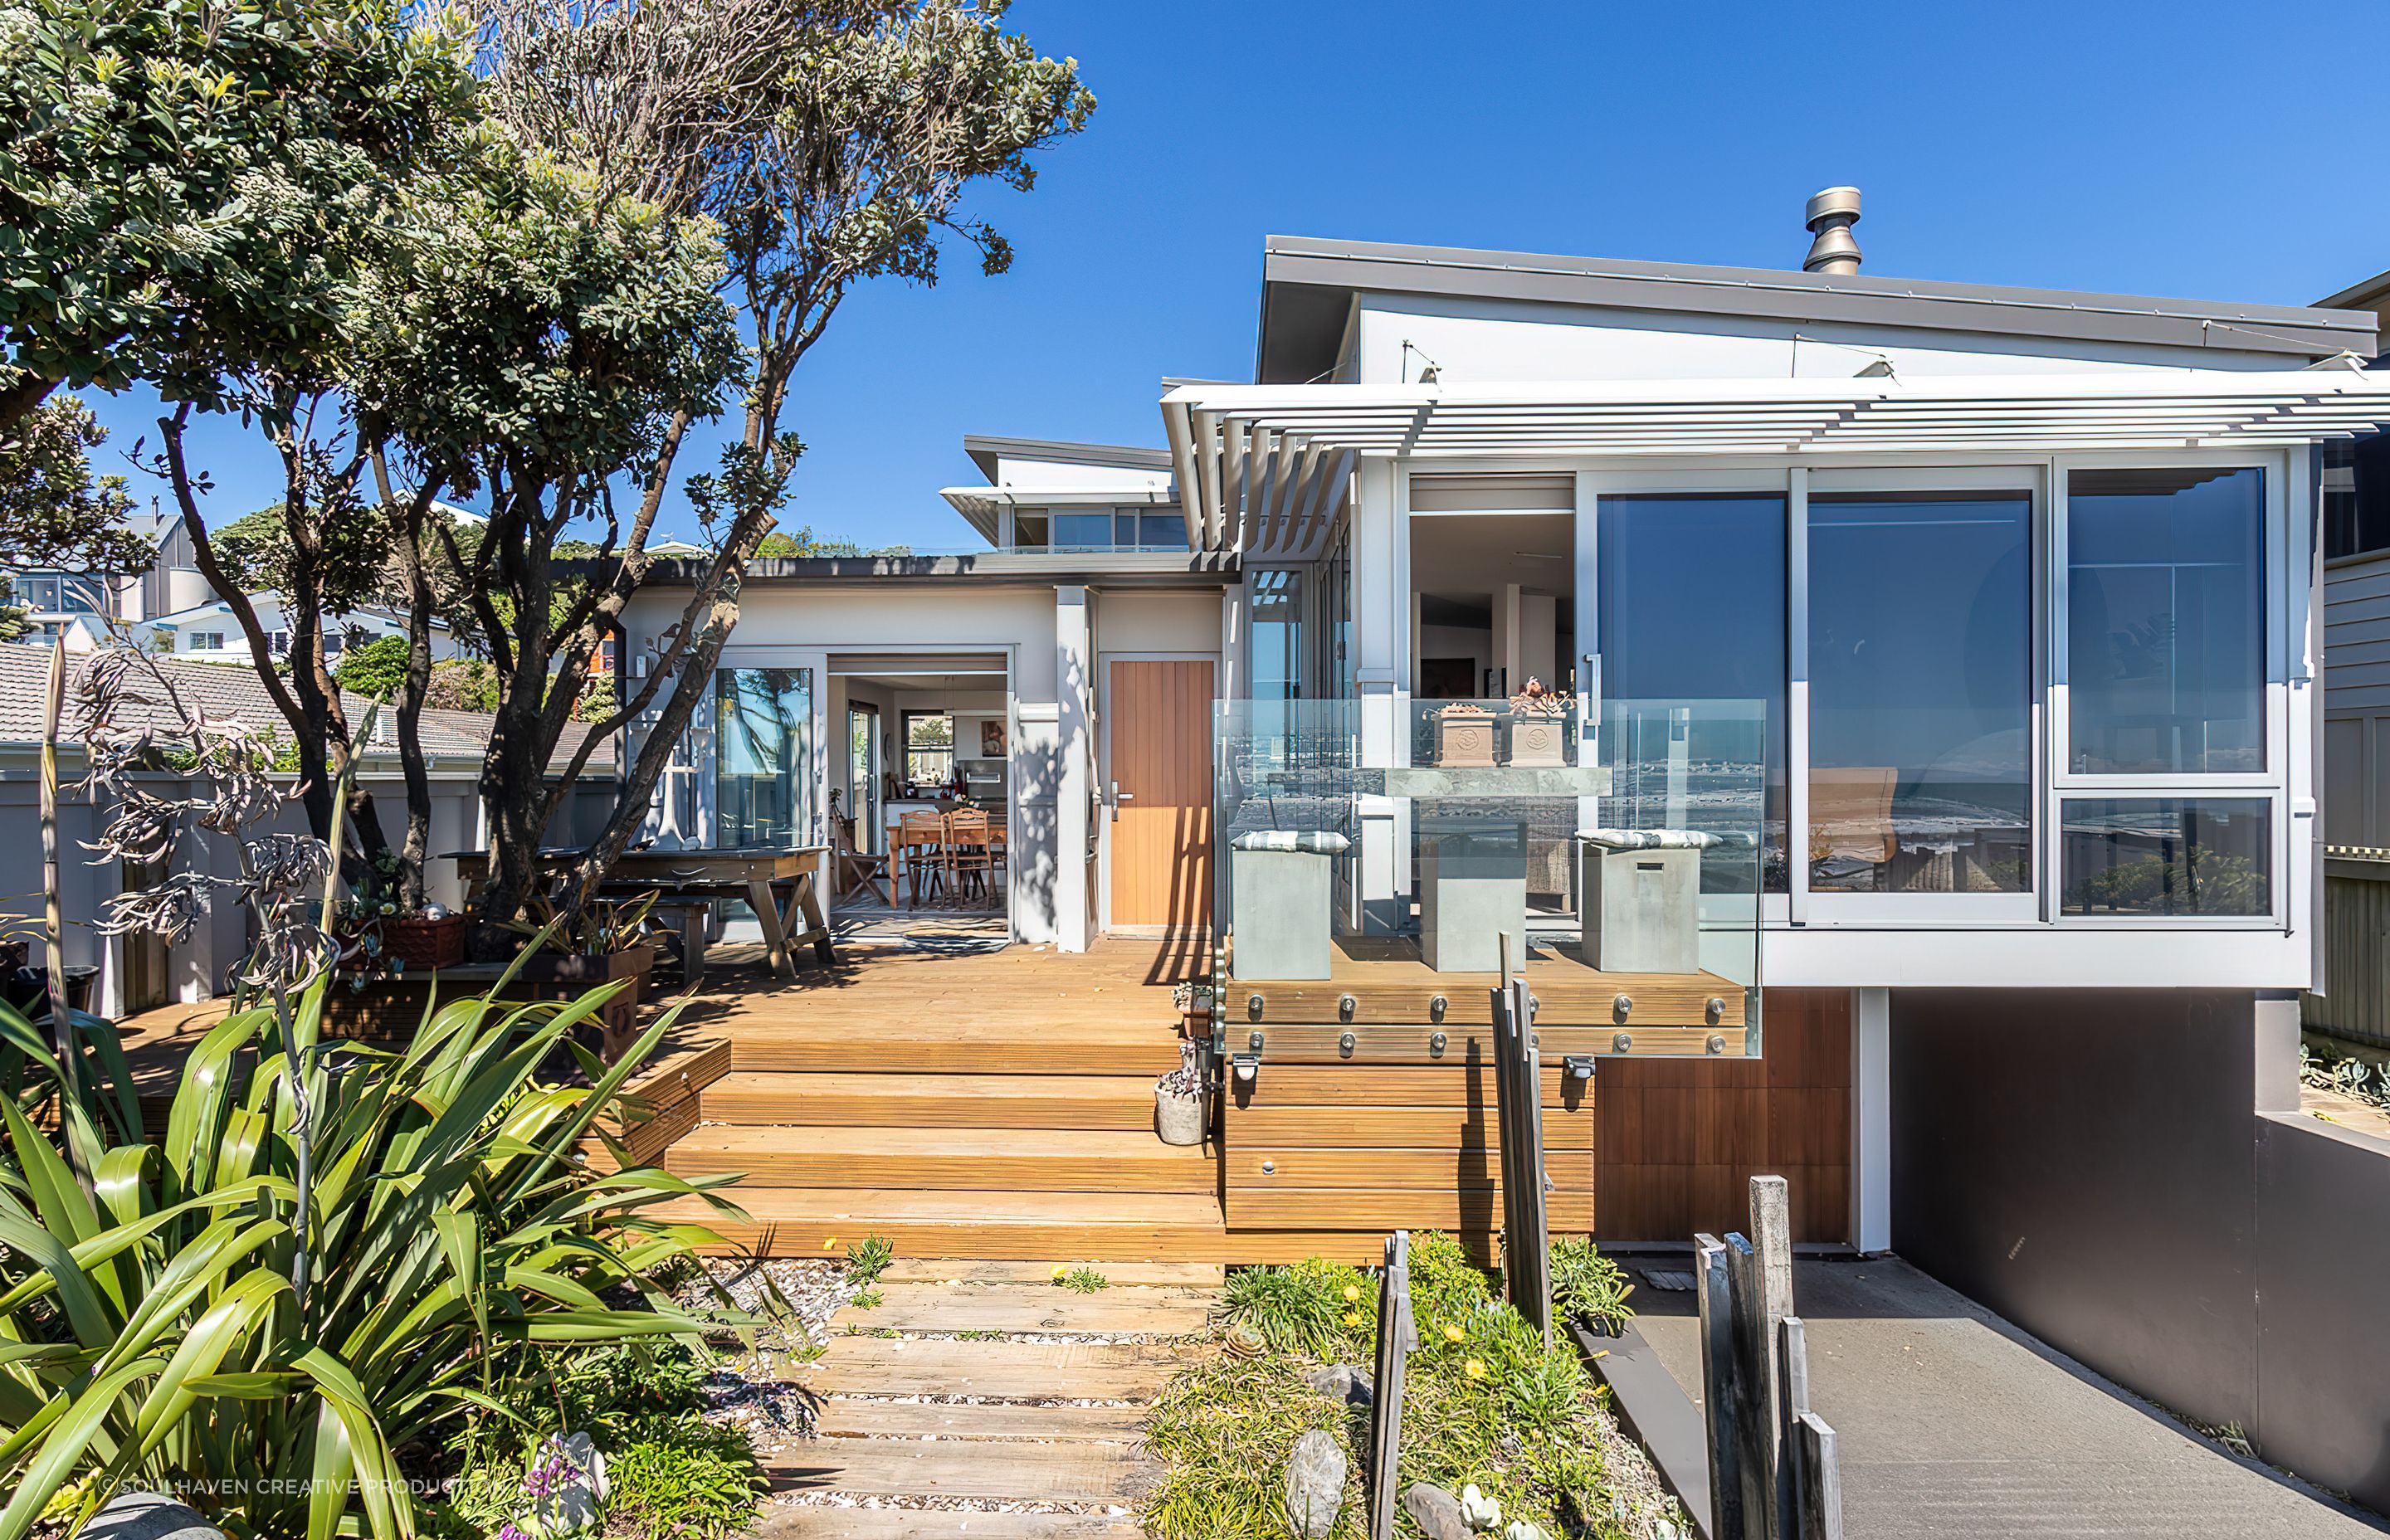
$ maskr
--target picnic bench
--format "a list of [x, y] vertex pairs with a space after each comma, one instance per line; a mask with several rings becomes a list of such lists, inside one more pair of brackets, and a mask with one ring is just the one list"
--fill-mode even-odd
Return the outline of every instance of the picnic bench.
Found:
[[[701, 973], [711, 910], [716, 899], [743, 899], [753, 908], [762, 930], [768, 960], [775, 969], [795, 978], [792, 950], [811, 943], [820, 963], [833, 966], [837, 959], [821, 898], [830, 848], [827, 845], [630, 851], [615, 859], [599, 889], [601, 896], [619, 897], [659, 893], [658, 909], [677, 911], [685, 972], [692, 981]], [[489, 852], [452, 853], [469, 895], [488, 879]], [[558, 871], [582, 859], [585, 850], [551, 849], [540, 852], [538, 868]]]

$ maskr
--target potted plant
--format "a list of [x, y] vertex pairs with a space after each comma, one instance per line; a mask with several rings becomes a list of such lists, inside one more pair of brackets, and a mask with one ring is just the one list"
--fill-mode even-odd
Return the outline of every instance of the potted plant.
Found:
[[1566, 763], [1566, 720], [1571, 702], [1568, 695], [1547, 688], [1539, 678], [1530, 677], [1523, 690], [1510, 699], [1510, 764], [1515, 766], [1560, 766]]
[[560, 914], [546, 899], [533, 901], [533, 921], [510, 923], [508, 929], [546, 939], [546, 947], [522, 960], [517, 980], [533, 986], [558, 986], [559, 992], [576, 995], [604, 984], [627, 981], [601, 1010], [597, 1050], [611, 1064], [637, 1036], [636, 1019], [647, 979], [653, 969], [657, 953], [645, 940], [648, 918], [662, 894], [653, 892], [625, 903], [593, 903], [576, 914]]
[[1444, 767], [1493, 767], [1496, 764], [1496, 720], [1491, 711], [1470, 701], [1455, 701], [1443, 706], [1435, 715], [1435, 764]]
[[1182, 1042], [1180, 1066], [1158, 1077], [1155, 1087], [1157, 1132], [1164, 1144], [1185, 1148], [1201, 1144], [1206, 1133], [1205, 1100], [1201, 1078], [1195, 1065], [1195, 1045]]
[[397, 853], [386, 851], [368, 865], [361, 880], [335, 910], [334, 929], [342, 944], [341, 966], [353, 972], [423, 973], [455, 966], [465, 961], [466, 920], [435, 902], [409, 911], [402, 905]]

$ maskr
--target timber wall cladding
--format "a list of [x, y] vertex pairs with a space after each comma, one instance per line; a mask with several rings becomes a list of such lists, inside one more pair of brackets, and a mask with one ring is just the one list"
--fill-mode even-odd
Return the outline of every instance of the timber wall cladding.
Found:
[[[1251, 1083], [1232, 1082], [1224, 1114], [1225, 1215], [1231, 1232], [1273, 1230], [1354, 1231], [1376, 1238], [1391, 1227], [1440, 1228], [1458, 1233], [1482, 1250], [1499, 1224], [1499, 1161], [1493, 1071], [1484, 1035], [1455, 1033], [1450, 1062], [1340, 1061], [1331, 1051], [1297, 1062], [1268, 1056]], [[1550, 1226], [1555, 1233], [1587, 1233], [1593, 1223], [1594, 1098], [1591, 1082], [1565, 1080], [1555, 1056], [1543, 1063], [1542, 1099]]]
[[1600, 1196], [1598, 1237], [1606, 1240], [1685, 1242], [1697, 1232], [1722, 1234], [1747, 1225], [1749, 1176], [1773, 1173], [1788, 1179], [1795, 1240], [1806, 1243], [1844, 1243], [1849, 1238], [1851, 1019], [1849, 992], [1768, 990], [1764, 998], [1760, 1060], [1603, 1059], [1596, 1072], [1601, 1108], [1597, 1139]]
[[1208, 660], [1110, 660], [1108, 699], [1111, 776], [1126, 798], [1111, 823], [1111, 923], [1194, 930], [1209, 925], [1212, 846], [1212, 712], [1214, 666]]

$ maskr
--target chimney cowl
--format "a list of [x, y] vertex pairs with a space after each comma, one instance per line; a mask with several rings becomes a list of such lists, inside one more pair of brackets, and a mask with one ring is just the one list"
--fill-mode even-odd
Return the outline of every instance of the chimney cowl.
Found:
[[1821, 190], [1808, 199], [1805, 214], [1805, 225], [1816, 237], [1804, 263], [1804, 271], [1836, 276], [1856, 275], [1862, 261], [1860, 250], [1849, 228], [1861, 217], [1861, 194], [1855, 186], [1835, 186]]

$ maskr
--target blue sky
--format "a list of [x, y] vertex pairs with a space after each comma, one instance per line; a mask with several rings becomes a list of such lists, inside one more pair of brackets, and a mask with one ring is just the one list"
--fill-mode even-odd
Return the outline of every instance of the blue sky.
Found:
[[[2390, 266], [2390, 201], [2382, 198], [2366, 63], [2390, 50], [2390, 3], [2156, 4], [1622, 5], [1307, 0], [1193, 6], [1103, 0], [1016, 0], [1009, 20], [1048, 52], [1075, 56], [1100, 105], [1085, 135], [1043, 156], [1035, 192], [984, 191], [971, 204], [1014, 240], [1015, 270], [984, 279], [965, 250], [932, 290], [885, 282], [854, 292], [804, 365], [787, 419], [809, 444], [785, 522], [830, 537], [932, 548], [968, 545], [969, 532], [933, 494], [975, 477], [958, 442], [969, 431], [1158, 444], [1161, 377], [1250, 378], [1263, 236], [1282, 233], [1764, 266], [1798, 266], [1805, 196], [1838, 182], [1862, 186], [1868, 210], [1857, 230], [1870, 274], [2290, 303], [2307, 302]], [[219, 482], [211, 521], [235, 518], [276, 495], [272, 469], [238, 431], [217, 430], [201, 448]], [[130, 394], [94, 402], [116, 434], [102, 468], [155, 421], [155, 403]]]

